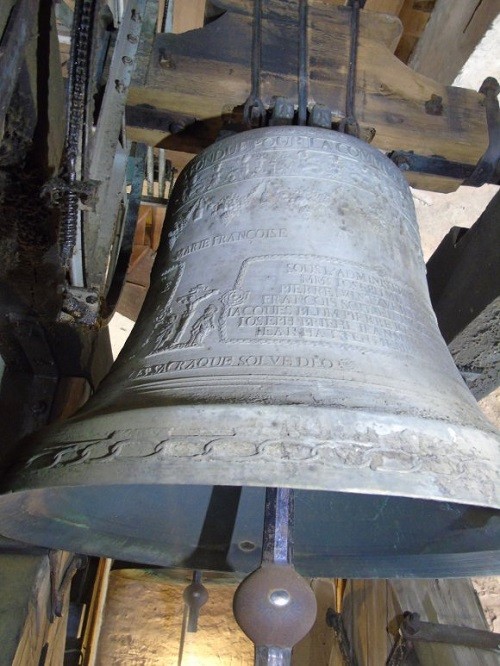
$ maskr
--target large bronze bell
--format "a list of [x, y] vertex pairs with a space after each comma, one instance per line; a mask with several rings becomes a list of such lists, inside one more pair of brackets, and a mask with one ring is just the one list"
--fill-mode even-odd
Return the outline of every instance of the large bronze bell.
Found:
[[249, 572], [259, 565], [265, 486], [294, 487], [295, 493], [295, 566], [308, 576], [377, 577], [489, 574], [499, 572], [500, 528], [498, 484], [498, 438], [466, 388], [439, 333], [429, 300], [411, 191], [397, 168], [375, 149], [351, 137], [313, 128], [276, 127], [245, 132], [213, 145], [189, 164], [177, 182], [148, 297], [133, 333], [107, 379], [83, 411], [33, 438], [2, 489], [9, 492], [0, 499], [0, 533], [30, 543], [151, 564]]

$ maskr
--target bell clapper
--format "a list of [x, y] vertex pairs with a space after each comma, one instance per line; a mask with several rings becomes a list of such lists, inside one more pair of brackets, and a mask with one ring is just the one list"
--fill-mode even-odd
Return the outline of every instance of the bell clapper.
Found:
[[294, 569], [293, 556], [294, 490], [284, 488], [266, 488], [266, 495], [261, 566], [241, 583], [235, 594], [233, 607], [235, 618], [244, 632], [255, 644], [255, 666], [288, 666], [291, 662], [292, 649], [308, 632], [314, 623], [316, 616], [316, 600], [313, 592], [306, 582]]
[[187, 614], [187, 631], [191, 633], [196, 633], [198, 626], [198, 621], [201, 608], [208, 600], [208, 589], [201, 583], [202, 576], [202, 572], [196, 569], [193, 573], [192, 581], [185, 589], [183, 593], [183, 599], [186, 606]]

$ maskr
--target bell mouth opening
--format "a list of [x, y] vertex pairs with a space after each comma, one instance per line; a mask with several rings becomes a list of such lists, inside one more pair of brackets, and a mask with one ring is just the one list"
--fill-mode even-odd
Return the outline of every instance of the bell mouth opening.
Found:
[[[245, 574], [257, 568], [260, 564], [265, 488], [231, 486], [139, 484], [129, 484], [53, 487], [15, 492], [3, 497], [0, 509], [0, 533], [9, 538], [35, 545], [112, 558], [123, 561], [169, 568], [191, 568]], [[308, 490], [295, 490], [295, 521], [294, 560], [297, 570], [304, 576], [360, 578], [431, 577], [453, 577], [499, 574], [500, 510], [449, 502], [394, 496]]]

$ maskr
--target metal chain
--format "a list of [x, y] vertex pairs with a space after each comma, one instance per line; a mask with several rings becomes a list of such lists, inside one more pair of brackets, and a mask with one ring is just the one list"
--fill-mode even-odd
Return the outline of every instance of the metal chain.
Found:
[[263, 124], [265, 120], [266, 114], [264, 106], [260, 96], [260, 82], [261, 70], [262, 48], [262, 28], [261, 24], [262, 10], [262, 0], [254, 0], [254, 12], [252, 30], [251, 59], [251, 91], [244, 105], [243, 114], [244, 123], [250, 126], [257, 126]]
[[80, 167], [79, 162], [83, 152], [87, 94], [90, 72], [92, 40], [92, 30], [96, 0], [76, 0], [71, 38], [70, 65], [68, 84], [65, 153], [64, 178], [68, 186], [65, 199], [59, 234], [60, 257], [63, 267], [67, 268], [73, 252], [77, 239], [79, 208], [79, 198], [77, 192], [72, 187], [81, 176], [78, 172]]

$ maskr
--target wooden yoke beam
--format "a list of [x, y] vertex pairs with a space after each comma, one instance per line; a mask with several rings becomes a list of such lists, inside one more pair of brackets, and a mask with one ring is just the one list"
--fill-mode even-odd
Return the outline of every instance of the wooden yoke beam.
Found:
[[[234, 108], [243, 105], [250, 91], [250, 63], [252, 24], [251, 3], [246, 0], [218, 0], [217, 4], [227, 10], [222, 16], [202, 28], [177, 35], [161, 34], [156, 36], [150, 63], [138, 63], [138, 71], [147, 73], [145, 78], [138, 78], [129, 91], [128, 128], [130, 138], [186, 152], [197, 152], [214, 140], [222, 124], [221, 116]], [[401, 25], [397, 17], [362, 10], [360, 20], [356, 105], [358, 121], [366, 134], [374, 133], [373, 145], [385, 151], [409, 151], [428, 156], [436, 155], [452, 161], [474, 166], [486, 149], [488, 138], [483, 95], [473, 91], [439, 84], [411, 70], [392, 54], [401, 33]], [[345, 113], [345, 96], [350, 38], [350, 9], [320, 0], [310, 0], [308, 30], [309, 52], [309, 106], [321, 104], [331, 108], [334, 118], [341, 119]], [[297, 99], [297, 6], [284, 0], [269, 0], [265, 5], [262, 29], [262, 94], [264, 103], [268, 108], [276, 97]], [[412, 184], [431, 190], [452, 191], [461, 183], [457, 180], [434, 176], [410, 174]], [[426, 101], [442, 99], [430, 112], [426, 108]]]

